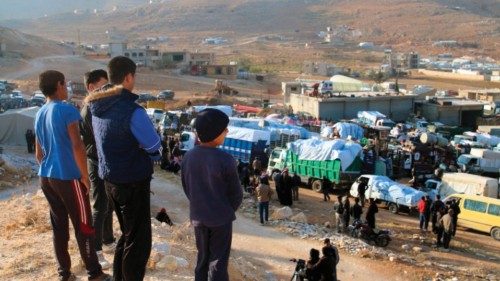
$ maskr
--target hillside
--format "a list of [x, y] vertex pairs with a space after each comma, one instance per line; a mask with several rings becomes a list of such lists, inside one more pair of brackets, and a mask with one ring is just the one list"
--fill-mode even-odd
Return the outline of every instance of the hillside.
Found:
[[11, 58], [26, 59], [44, 56], [53, 55], [69, 54], [70, 50], [66, 47], [57, 44], [57, 42], [37, 36], [27, 34], [8, 28], [0, 27], [0, 42], [6, 44], [6, 51], [5, 58]]
[[435, 40], [456, 40], [460, 43], [473, 43], [479, 45], [471, 49], [452, 50], [461, 54], [487, 55], [500, 60], [500, 2], [495, 0], [321, 0], [235, 0], [230, 2], [221, 0], [190, 0], [180, 1], [164, 0], [157, 3], [140, 5], [132, 9], [106, 10], [96, 14], [90, 12], [77, 14], [69, 13], [32, 20], [14, 21], [4, 21], [0, 23], [34, 34], [43, 34], [58, 40], [64, 39], [76, 41], [77, 28], [81, 30], [81, 39], [89, 41], [107, 41], [105, 31], [114, 28], [128, 35], [129, 39], [133, 41], [150, 36], [164, 35], [173, 38], [189, 39], [193, 43], [199, 43], [204, 36], [223, 36], [237, 40], [246, 37], [274, 33], [308, 42], [321, 40], [314, 35], [330, 26], [334, 28], [345, 27], [357, 35], [344, 38], [350, 42], [372, 41], [401, 50], [410, 48], [422, 52], [450, 52], [442, 49], [434, 50], [429, 48]]

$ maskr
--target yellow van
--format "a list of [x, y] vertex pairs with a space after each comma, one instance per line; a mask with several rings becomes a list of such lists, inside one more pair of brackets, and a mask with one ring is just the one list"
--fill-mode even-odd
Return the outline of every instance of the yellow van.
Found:
[[445, 200], [445, 202], [455, 199], [459, 202], [459, 206], [461, 211], [458, 217], [458, 225], [464, 227], [488, 233], [496, 240], [500, 240], [500, 199], [482, 196], [461, 194], [455, 194], [448, 196]]

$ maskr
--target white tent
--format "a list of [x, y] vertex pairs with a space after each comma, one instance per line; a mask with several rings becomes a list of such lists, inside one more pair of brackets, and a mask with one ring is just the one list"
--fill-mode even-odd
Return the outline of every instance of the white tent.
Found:
[[341, 75], [335, 75], [330, 78], [330, 79], [333, 83], [332, 82], [332, 87], [334, 92], [356, 92], [363, 91], [366, 87], [362, 81], [356, 79]]
[[0, 144], [13, 145], [26, 145], [26, 140], [25, 135], [27, 130], [30, 129], [34, 131], [34, 120], [37, 113], [40, 108], [38, 107], [32, 107], [28, 108], [16, 109], [9, 110], [0, 115]]

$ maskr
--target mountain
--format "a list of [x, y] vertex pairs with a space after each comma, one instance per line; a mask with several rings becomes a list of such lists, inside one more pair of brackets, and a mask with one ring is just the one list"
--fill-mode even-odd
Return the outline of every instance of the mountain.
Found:
[[[320, 40], [314, 35], [329, 26], [356, 34], [346, 39], [352, 42], [372, 41], [378, 44], [395, 48], [427, 51], [435, 40], [455, 40], [467, 46], [473, 54], [488, 55], [500, 60], [500, 1], [496, 0], [231, 0], [185, 0], [181, 1], [167, 0], [154, 1], [139, 5], [139, 1], [128, 0], [119, 2], [128, 3], [130, 8], [114, 10], [108, 8], [118, 1], [104, 0], [101, 7], [109, 7], [96, 12], [91, 11], [69, 12], [32, 20], [0, 21], [0, 25], [6, 25], [32, 34], [42, 34], [55, 39], [76, 41], [78, 31], [82, 40], [106, 40], [106, 31], [113, 28], [127, 35], [131, 41], [142, 39], [148, 36], [164, 35], [198, 42], [205, 36], [221, 36], [239, 38], [269, 34], [279, 34], [301, 40]], [[91, 6], [98, 1], [91, 0], [85, 1], [74, 1], [74, 5], [85, 2]], [[63, 0], [49, 0], [46, 2], [63, 2]]]

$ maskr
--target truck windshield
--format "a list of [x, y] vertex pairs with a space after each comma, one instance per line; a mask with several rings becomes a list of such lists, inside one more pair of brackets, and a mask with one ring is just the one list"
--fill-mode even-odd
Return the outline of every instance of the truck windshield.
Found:
[[274, 150], [273, 149], [271, 158], [274, 159], [278, 159], [280, 157], [281, 151], [282, 150]]

